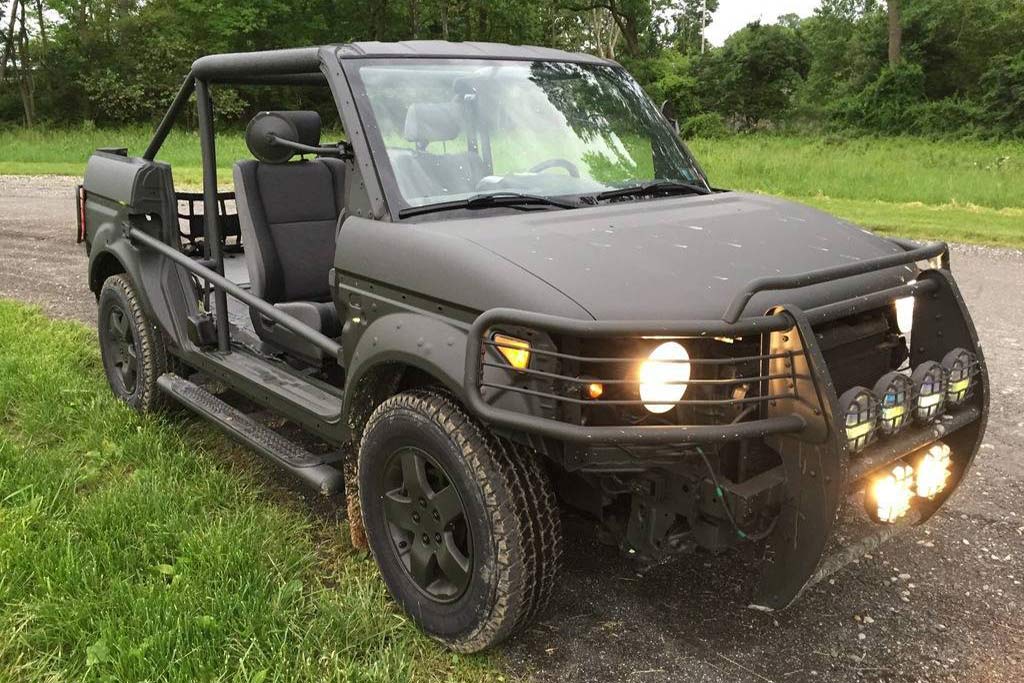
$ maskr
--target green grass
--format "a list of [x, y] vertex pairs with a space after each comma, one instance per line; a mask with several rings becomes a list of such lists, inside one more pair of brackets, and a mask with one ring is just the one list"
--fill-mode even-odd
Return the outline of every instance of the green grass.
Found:
[[[691, 146], [717, 186], [784, 196], [813, 205], [876, 230], [917, 238], [932, 238], [1024, 247], [1024, 142], [936, 141], [913, 138], [882, 139], [870, 138], [845, 139], [754, 135], [695, 141]], [[152, 131], [142, 126], [109, 131], [89, 129], [47, 131], [14, 129], [0, 133], [0, 173], [81, 175], [89, 153], [98, 146], [128, 146], [133, 154], [141, 154], [148, 143]], [[165, 145], [160, 157], [172, 163], [178, 185], [197, 185], [201, 178], [197, 135], [175, 131]], [[227, 132], [218, 138], [219, 178], [222, 184], [230, 183], [230, 167], [235, 160], [249, 157], [240, 132]]]
[[370, 560], [347, 545], [345, 528], [319, 519], [291, 497], [274, 493], [251, 476], [251, 455], [235, 447], [200, 422], [183, 416], [141, 417], [114, 401], [105, 385], [93, 332], [75, 323], [47, 321], [35, 308], [0, 300], [0, 681], [315, 681], [502, 680], [491, 657], [454, 657], [418, 633], [392, 606]]

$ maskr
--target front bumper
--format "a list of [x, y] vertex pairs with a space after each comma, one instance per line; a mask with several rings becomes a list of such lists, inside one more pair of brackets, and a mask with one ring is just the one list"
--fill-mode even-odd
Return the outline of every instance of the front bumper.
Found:
[[[470, 410], [497, 428], [574, 444], [628, 446], [676, 445], [680, 454], [689, 452], [686, 447], [759, 438], [781, 456], [786, 500], [766, 547], [766, 567], [753, 602], [771, 608], [785, 607], [836, 561], [824, 557], [842, 501], [860, 489], [871, 474], [942, 438], [954, 452], [951, 483], [941, 495], [917, 506], [915, 523], [924, 522], [956, 489], [969, 468], [984, 433], [988, 403], [988, 379], [976, 331], [948, 268], [948, 250], [942, 242], [922, 246], [900, 241], [903, 253], [796, 276], [765, 278], [748, 284], [718, 321], [599, 322], [573, 320], [508, 309], [493, 309], [479, 316], [470, 329], [464, 388]], [[494, 329], [527, 335], [539, 330], [543, 339], [603, 339], [625, 337], [761, 338], [760, 373], [754, 378], [759, 386], [747, 420], [721, 425], [585, 425], [579, 418], [579, 407], [587, 402], [557, 389], [587, 380], [550, 369], [582, 360], [577, 354], [541, 344], [533, 347], [538, 359], [551, 359], [548, 368], [509, 373], [497, 356], [491, 336]], [[913, 368], [927, 360], [941, 360], [950, 349], [964, 347], [979, 359], [974, 391], [967, 401], [933, 423], [910, 426], [854, 455], [849, 452], [837, 394], [813, 328], [860, 312], [875, 310], [908, 295], [916, 299], [910, 361]], [[940, 267], [923, 270], [915, 282], [805, 311], [783, 303], [764, 315], [742, 317], [744, 307], [757, 292], [811, 286], [902, 265], [938, 260]]]

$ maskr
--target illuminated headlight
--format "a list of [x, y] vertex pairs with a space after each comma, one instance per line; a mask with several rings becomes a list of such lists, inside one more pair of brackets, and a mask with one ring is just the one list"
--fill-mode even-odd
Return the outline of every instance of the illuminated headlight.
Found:
[[934, 361], [927, 361], [916, 368], [911, 377], [914, 384], [916, 396], [915, 403], [915, 416], [919, 421], [927, 422], [935, 418], [943, 412], [945, 405], [947, 387], [946, 372], [942, 365]]
[[894, 304], [898, 328], [902, 334], [907, 335], [911, 333], [913, 324], [915, 301], [914, 297], [906, 297], [894, 300]]
[[946, 399], [949, 404], [955, 406], [962, 404], [970, 393], [972, 378], [976, 364], [976, 356], [965, 349], [957, 348], [951, 351], [943, 358], [942, 365], [947, 373], [947, 388]]
[[844, 416], [845, 434], [850, 452], [858, 452], [867, 446], [873, 439], [878, 418], [878, 412], [879, 401], [870, 391], [862, 387], [855, 387], [845, 392], [839, 399], [839, 404]]
[[937, 442], [928, 448], [917, 462], [915, 469], [916, 492], [919, 497], [932, 499], [945, 489], [951, 473], [951, 448], [943, 442]]
[[898, 372], [893, 371], [886, 374], [877, 382], [874, 388], [875, 395], [879, 397], [880, 406], [879, 421], [879, 428], [884, 434], [889, 435], [896, 433], [909, 422], [914, 408], [914, 385], [910, 378]]
[[876, 520], [882, 522], [893, 523], [909, 511], [911, 502], [915, 494], [914, 489], [914, 470], [909, 466], [901, 463], [873, 479], [867, 488], [865, 502], [869, 515]]
[[639, 375], [639, 393], [646, 409], [653, 413], [664, 413], [675, 407], [675, 403], [682, 398], [690, 377], [689, 354], [679, 342], [670, 341], [661, 344], [653, 350], [648, 359], [641, 364]]

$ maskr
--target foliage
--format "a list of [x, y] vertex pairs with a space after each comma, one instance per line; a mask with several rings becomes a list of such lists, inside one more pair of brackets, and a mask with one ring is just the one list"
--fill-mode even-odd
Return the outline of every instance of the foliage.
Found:
[[684, 139], [715, 139], [727, 136], [730, 131], [723, 117], [715, 112], [707, 112], [689, 117], [680, 125], [680, 133]]
[[880, 133], [894, 135], [904, 134], [912, 130], [913, 108], [924, 101], [924, 71], [918, 64], [901, 63], [896, 65], [884, 67], [876, 80], [870, 83], [860, 92], [841, 101], [836, 110], [836, 118], [852, 127], [860, 127]]
[[1024, 48], [1014, 56], [1005, 55], [997, 58], [981, 78], [982, 100], [985, 117], [992, 128], [1006, 134], [1024, 138]]
[[715, 110], [740, 122], [744, 128], [753, 128], [763, 122], [777, 119], [788, 109], [797, 90], [809, 68], [809, 54], [802, 38], [795, 29], [779, 25], [765, 25], [755, 22], [735, 33], [726, 40], [723, 48], [707, 55], [701, 66], [702, 83], [707, 84], [715, 96]]
[[[735, 129], [838, 130], [875, 134], [1023, 136], [1024, 3], [1019, 0], [900, 0], [902, 46], [900, 63], [889, 65], [886, 2], [875, 0], [823, 0], [811, 16], [784, 15], [773, 25], [750, 24], [717, 48], [702, 43], [701, 28], [713, 19], [720, 0], [41, 0], [42, 20], [29, 11], [27, 22], [28, 50], [10, 64], [25, 64], [16, 77], [3, 74], [4, 84], [19, 85], [30, 67], [34, 87], [28, 95], [17, 87], [0, 87], [0, 122], [24, 121], [28, 109], [42, 122], [76, 124], [89, 120], [99, 125], [156, 122], [195, 59], [204, 54], [363, 40], [443, 39], [543, 45], [590, 52], [618, 60], [632, 72], [658, 104], [669, 99], [682, 119], [713, 111]], [[308, 106], [329, 109], [329, 100], [306, 89], [239, 89], [218, 97], [218, 117], [239, 125], [260, 108]], [[5, 11], [20, 0], [0, 0]], [[34, 107], [22, 106], [29, 96]]]

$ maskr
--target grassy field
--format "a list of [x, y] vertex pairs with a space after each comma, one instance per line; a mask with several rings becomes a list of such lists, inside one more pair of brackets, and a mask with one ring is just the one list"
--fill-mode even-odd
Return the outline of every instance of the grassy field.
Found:
[[[719, 186], [786, 196], [818, 207], [880, 231], [918, 238], [935, 238], [1024, 247], [1024, 142], [934, 141], [910, 138], [890, 139], [850, 139], [739, 136], [718, 140], [697, 140], [691, 146], [713, 180]], [[88, 153], [100, 146], [127, 146], [133, 154], [142, 154], [152, 132], [147, 128], [136, 127], [110, 131], [86, 129], [42, 132], [19, 130], [0, 132], [0, 173], [81, 175]], [[176, 131], [166, 143], [160, 157], [173, 164], [178, 185], [195, 185], [201, 180], [197, 135]], [[235, 160], [249, 157], [240, 132], [223, 134], [217, 141], [221, 184], [230, 182], [230, 168]]]
[[47, 321], [36, 309], [0, 300], [0, 681], [232, 681], [262, 683], [273, 681], [502, 681], [489, 657], [453, 657], [422, 636], [393, 608], [369, 558], [348, 548], [345, 529], [314, 515], [291, 495], [272, 496], [273, 487], [255, 480], [249, 456], [197, 421], [180, 416], [143, 419], [113, 400], [105, 385], [92, 331], [73, 323]]

